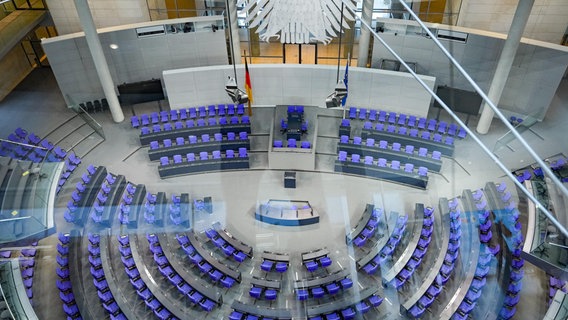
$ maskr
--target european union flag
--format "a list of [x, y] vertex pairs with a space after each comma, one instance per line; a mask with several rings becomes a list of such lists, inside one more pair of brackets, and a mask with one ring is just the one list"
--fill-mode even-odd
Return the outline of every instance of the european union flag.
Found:
[[348, 72], [349, 60], [350, 60], [349, 58], [346, 64], [346, 67], [344, 76], [344, 80], [343, 81], [345, 85], [346, 89], [346, 94], [344, 98], [342, 100], [342, 106], [345, 106], [346, 101], [348, 94]]

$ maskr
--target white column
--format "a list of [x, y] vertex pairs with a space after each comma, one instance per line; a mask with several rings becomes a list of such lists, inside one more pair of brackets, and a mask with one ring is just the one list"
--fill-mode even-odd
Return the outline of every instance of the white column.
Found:
[[125, 119], [115, 91], [115, 88], [103, 50], [96, 29], [87, 1], [88, 0], [74, 0], [79, 19], [82, 26], [89, 49], [92, 56], [95, 67], [104, 92], [105, 98], [107, 99], [114, 122], [121, 122]]
[[238, 31], [239, 30], [238, 23], [236, 0], [227, 0], [228, 6], [228, 15], [230, 19], [230, 27], [232, 35], [232, 43], [234, 50], [235, 59], [234, 64], [241, 64], [241, 56], [240, 39]]
[[[362, 25], [361, 28], [361, 34], [359, 40], [358, 60], [357, 67], [367, 67], [368, 56], [370, 43], [370, 32], [367, 28]], [[361, 19], [371, 26], [372, 22], [372, 15], [374, 3], [374, 0], [364, 0], [362, 6], [362, 15]]]
[[[488, 98], [498, 107], [501, 96], [506, 83], [523, 33], [535, 0], [519, 0], [515, 14], [506, 40], [498, 62], [488, 94]], [[489, 130], [494, 114], [493, 110], [485, 103], [484, 103], [479, 121], [476, 129], [479, 134], [486, 134]]]

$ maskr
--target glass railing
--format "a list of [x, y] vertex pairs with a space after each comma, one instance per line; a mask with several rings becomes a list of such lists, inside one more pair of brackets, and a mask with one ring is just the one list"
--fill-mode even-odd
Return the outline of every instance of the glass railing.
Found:
[[41, 239], [53, 232], [55, 227], [53, 216], [53, 203], [49, 201], [54, 198], [57, 188], [57, 184], [64, 165], [61, 155], [45, 147], [7, 140], [2, 140], [1, 176], [0, 195], [2, 202], [0, 224], [0, 243], [4, 245], [12, 243], [16, 244], [23, 240], [26, 244]]
[[0, 262], [0, 289], [3, 301], [6, 303], [6, 309], [2, 313], [2, 318], [7, 319], [21, 320], [28, 319], [33, 320], [38, 319], [27, 296], [24, 288], [18, 259], [12, 259], [4, 262]]

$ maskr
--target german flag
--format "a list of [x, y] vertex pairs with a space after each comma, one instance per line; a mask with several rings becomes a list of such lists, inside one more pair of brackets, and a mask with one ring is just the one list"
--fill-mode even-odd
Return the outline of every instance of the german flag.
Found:
[[250, 77], [247, 60], [245, 56], [245, 89], [248, 96], [249, 102], [249, 106], [253, 103], [253, 99], [251, 82]]

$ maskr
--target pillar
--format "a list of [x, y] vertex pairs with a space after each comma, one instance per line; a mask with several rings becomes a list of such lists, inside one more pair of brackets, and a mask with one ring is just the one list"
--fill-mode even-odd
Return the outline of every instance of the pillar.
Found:
[[[367, 67], [369, 49], [370, 45], [370, 39], [371, 33], [367, 28], [362, 25], [361, 28], [361, 34], [359, 40], [358, 60], [357, 67]], [[372, 15], [374, 3], [374, 0], [364, 0], [362, 6], [362, 15], [361, 20], [365, 21], [370, 27], [372, 24]]]
[[[502, 93], [506, 83], [523, 33], [535, 0], [519, 0], [515, 14], [506, 40], [498, 62], [497, 67], [492, 80], [488, 94], [488, 98], [497, 106], [498, 106]], [[489, 130], [492, 120], [494, 116], [494, 112], [488, 104], [484, 102], [482, 109], [481, 115], [476, 129], [479, 134], [486, 134]]]
[[117, 97], [114, 84], [110, 72], [96, 29], [87, 1], [88, 0], [75, 0], [75, 4], [79, 19], [82, 26], [89, 49], [106, 99], [107, 99], [114, 122], [122, 122], [124, 119], [124, 115]]
[[230, 25], [229, 27], [230, 29], [232, 40], [233, 49], [235, 57], [234, 58], [234, 64], [241, 64], [241, 56], [240, 39], [238, 31], [239, 31], [238, 22], [237, 11], [236, 0], [226, 0], [228, 4], [228, 17]]

